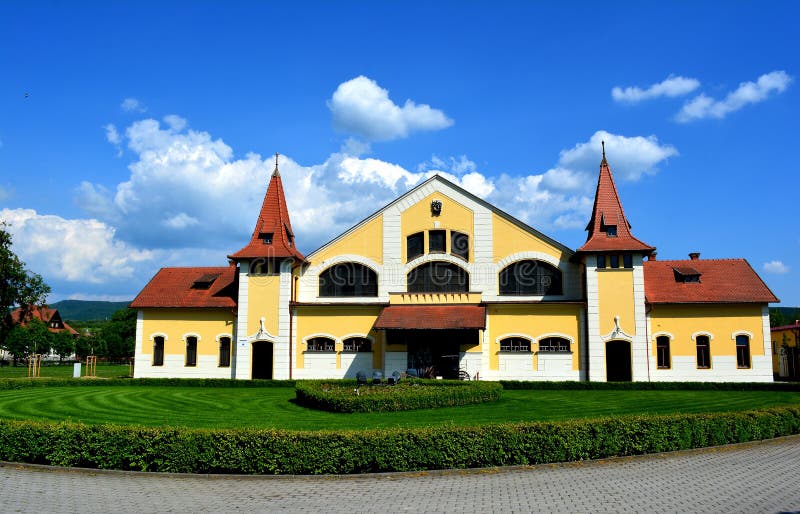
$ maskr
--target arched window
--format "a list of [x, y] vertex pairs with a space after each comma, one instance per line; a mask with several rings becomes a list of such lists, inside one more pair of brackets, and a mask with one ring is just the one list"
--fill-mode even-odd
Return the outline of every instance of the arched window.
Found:
[[500, 340], [500, 351], [509, 352], [531, 352], [531, 341], [527, 339], [519, 337], [511, 337]]
[[372, 352], [371, 340], [367, 338], [361, 337], [352, 337], [343, 340], [343, 352]]
[[736, 335], [736, 342], [737, 367], [741, 369], [751, 368], [750, 359], [750, 350], [749, 346], [750, 340], [747, 335]]
[[219, 340], [219, 367], [230, 367], [231, 357], [231, 339], [228, 337], [221, 337]]
[[455, 292], [469, 292], [469, 276], [467, 272], [454, 264], [443, 262], [434, 261], [419, 266], [413, 269], [407, 276], [407, 292], [428, 293]]
[[547, 337], [539, 340], [539, 352], [570, 352], [570, 342], [568, 339], [560, 337]]
[[424, 232], [419, 232], [407, 236], [407, 262], [415, 258], [424, 254]]
[[164, 336], [154, 336], [153, 353], [153, 357], [152, 366], [163, 366], [164, 362]]
[[534, 296], [549, 295], [562, 295], [562, 274], [559, 269], [545, 262], [534, 260], [524, 260], [513, 263], [502, 270], [499, 275], [500, 295], [530, 295]]
[[698, 335], [696, 338], [696, 344], [697, 366], [698, 369], [710, 369], [710, 341], [708, 336], [702, 335]]
[[311, 352], [331, 352], [335, 351], [335, 342], [333, 339], [326, 337], [315, 337], [307, 340], [307, 346], [306, 351]]
[[186, 355], [185, 366], [192, 367], [197, 365], [197, 337], [193, 336], [188, 336], [186, 339]]
[[450, 254], [463, 258], [465, 260], [469, 260], [469, 235], [455, 231], [451, 231], [451, 247]]
[[378, 284], [377, 273], [368, 267], [358, 263], [348, 262], [335, 265], [322, 272], [319, 277], [319, 297], [373, 297], [378, 295]]
[[657, 369], [671, 369], [670, 348], [670, 338], [667, 336], [658, 336], [656, 340], [657, 358]]

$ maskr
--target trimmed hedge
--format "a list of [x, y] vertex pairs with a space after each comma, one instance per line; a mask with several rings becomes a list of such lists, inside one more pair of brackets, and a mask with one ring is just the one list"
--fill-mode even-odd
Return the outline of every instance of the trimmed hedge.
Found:
[[158, 378], [113, 378], [109, 379], [99, 378], [95, 379], [81, 378], [8, 378], [0, 380], [0, 390], [21, 389], [32, 387], [54, 387], [73, 386], [80, 387], [103, 386], [165, 386], [196, 387], [213, 388], [217, 387], [234, 388], [294, 387], [296, 383], [294, 380], [250, 380], [216, 379]]
[[450, 380], [422, 380], [402, 380], [395, 386], [381, 385], [367, 385], [357, 386], [356, 380], [320, 381], [299, 381], [296, 385], [296, 397], [297, 403], [306, 407], [333, 412], [386, 412], [459, 406], [495, 401], [499, 400], [503, 388], [498, 382], [470, 382]]
[[298, 432], [279, 430], [195, 430], [104, 425], [97, 426], [67, 423], [51, 424], [26, 421], [0, 421], [0, 460], [63, 466], [165, 472], [272, 474], [339, 474], [536, 464], [670, 451], [764, 439], [800, 433], [800, 407], [784, 407], [772, 409], [732, 413], [659, 416], [553, 422], [503, 424], [485, 426], [333, 432]]
[[719, 390], [742, 391], [775, 391], [800, 392], [800, 382], [660, 382], [604, 382], [570, 381], [555, 382], [545, 381], [508, 381], [502, 380], [498, 382], [507, 390]]

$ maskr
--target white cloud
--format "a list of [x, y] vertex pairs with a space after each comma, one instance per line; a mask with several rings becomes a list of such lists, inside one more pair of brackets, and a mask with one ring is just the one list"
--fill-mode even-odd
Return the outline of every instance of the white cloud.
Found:
[[179, 132], [183, 130], [187, 125], [187, 121], [183, 118], [177, 115], [172, 114], [164, 116], [163, 120], [169, 127], [173, 132]]
[[135, 98], [129, 97], [124, 99], [120, 106], [123, 111], [128, 112], [137, 112], [139, 113], [144, 112], [147, 110], [146, 106], [137, 99]]
[[793, 79], [786, 72], [778, 70], [760, 76], [756, 82], [742, 82], [737, 89], [729, 93], [724, 100], [718, 101], [704, 94], [700, 94], [686, 103], [675, 117], [676, 121], [684, 123], [699, 119], [710, 118], [722, 119], [729, 114], [739, 110], [747, 105], [761, 102], [767, 99], [774, 93], [781, 93], [785, 91]]
[[343, 132], [356, 134], [370, 141], [390, 140], [407, 137], [411, 132], [439, 130], [453, 125], [453, 121], [441, 111], [424, 104], [417, 105], [413, 100], [406, 100], [401, 108], [389, 98], [388, 90], [382, 88], [374, 81], [362, 75], [339, 85], [327, 104], [332, 113], [334, 127]]
[[601, 142], [605, 141], [606, 154], [616, 179], [636, 181], [643, 175], [650, 175], [657, 172], [657, 166], [670, 157], [679, 155], [677, 149], [673, 146], [660, 144], [656, 136], [639, 136], [629, 137], [613, 134], [601, 129], [591, 136], [588, 142], [576, 144], [572, 149], [561, 151], [558, 165], [574, 172], [591, 172], [593, 181], [599, 162], [598, 156], [601, 148]]
[[112, 280], [120, 280], [132, 277], [138, 263], [152, 259], [152, 252], [145, 250], [139, 250], [115, 238], [115, 230], [103, 222], [93, 219], [67, 219], [53, 215], [44, 215], [30, 209], [2, 209], [0, 213], [0, 218], [9, 223], [8, 230], [12, 233], [14, 251], [25, 261], [28, 268], [48, 277], [73, 282], [87, 282], [97, 284]]
[[0, 186], [0, 201], [3, 201], [9, 198], [11, 195], [10, 191], [2, 186]]
[[779, 274], [787, 274], [791, 269], [780, 260], [773, 260], [763, 264], [763, 271], [768, 273]]
[[620, 102], [637, 103], [643, 100], [661, 97], [675, 97], [685, 95], [695, 90], [700, 87], [700, 83], [697, 79], [671, 75], [666, 79], [659, 83], [653, 84], [645, 90], [635, 86], [623, 88], [617, 86], [613, 88], [611, 93], [614, 100]]
[[106, 133], [106, 137], [107, 141], [115, 145], [119, 145], [121, 143], [121, 139], [119, 134], [114, 124], [108, 124], [104, 126]]
[[180, 230], [186, 228], [197, 225], [199, 224], [199, 220], [182, 212], [163, 221], [162, 222], [163, 225], [169, 228]]

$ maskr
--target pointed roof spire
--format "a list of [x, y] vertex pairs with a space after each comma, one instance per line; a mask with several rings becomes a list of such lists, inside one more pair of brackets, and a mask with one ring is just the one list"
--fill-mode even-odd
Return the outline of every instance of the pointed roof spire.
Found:
[[656, 249], [634, 237], [630, 230], [631, 226], [626, 217], [615, 185], [612, 173], [605, 156], [604, 142], [602, 142], [602, 157], [591, 219], [586, 228], [589, 233], [585, 244], [577, 252], [634, 251], [649, 253]]
[[278, 168], [278, 160], [279, 154], [276, 153], [276, 165], [271, 177], [251, 239], [247, 246], [228, 257], [232, 259], [279, 258], [293, 257], [301, 261], [305, 261], [303, 254], [297, 250], [287, 207], [281, 178]]

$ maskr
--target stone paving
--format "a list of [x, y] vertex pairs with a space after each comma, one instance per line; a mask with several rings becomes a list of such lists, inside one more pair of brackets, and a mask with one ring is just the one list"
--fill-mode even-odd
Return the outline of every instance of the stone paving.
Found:
[[800, 435], [776, 440], [681, 452], [576, 463], [478, 470], [321, 477], [270, 477], [155, 474], [67, 469], [0, 463], [0, 512], [424, 512], [800, 512]]

